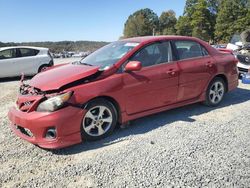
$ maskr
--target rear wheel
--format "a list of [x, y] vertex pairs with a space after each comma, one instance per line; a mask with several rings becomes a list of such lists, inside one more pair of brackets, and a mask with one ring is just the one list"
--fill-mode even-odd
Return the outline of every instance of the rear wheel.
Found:
[[39, 67], [38, 72], [39, 73], [44, 71], [50, 66], [46, 65], [43, 65]]
[[82, 121], [81, 129], [83, 139], [88, 140], [98, 140], [104, 138], [113, 132], [117, 122], [117, 112], [113, 104], [110, 102], [106, 100], [102, 99], [98, 99], [88, 104], [86, 109], [87, 111]]
[[209, 85], [207, 89], [206, 95], [206, 99], [205, 104], [208, 106], [216, 106], [220, 104], [224, 97], [226, 90], [225, 83], [223, 79], [218, 77], [216, 77]]

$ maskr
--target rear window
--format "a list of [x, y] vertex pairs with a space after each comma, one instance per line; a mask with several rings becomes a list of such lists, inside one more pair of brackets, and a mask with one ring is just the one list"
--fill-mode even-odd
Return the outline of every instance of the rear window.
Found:
[[193, 41], [175, 41], [174, 43], [178, 53], [180, 61], [181, 60], [187, 59], [200, 57], [208, 55], [208, 54], [207, 50], [198, 43]]
[[39, 50], [33, 49], [24, 48], [20, 48], [21, 57], [36, 56], [39, 52]]

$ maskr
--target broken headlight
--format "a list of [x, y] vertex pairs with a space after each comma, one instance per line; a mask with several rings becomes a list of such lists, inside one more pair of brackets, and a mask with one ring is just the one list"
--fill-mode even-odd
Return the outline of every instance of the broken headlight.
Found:
[[52, 112], [57, 110], [63, 107], [68, 100], [69, 100], [73, 93], [72, 91], [65, 93], [55, 96], [51, 97], [44, 101], [39, 104], [36, 111], [41, 112]]

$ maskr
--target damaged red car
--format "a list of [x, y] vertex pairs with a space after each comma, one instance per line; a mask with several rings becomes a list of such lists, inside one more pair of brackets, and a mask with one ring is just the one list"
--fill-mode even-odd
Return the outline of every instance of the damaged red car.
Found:
[[238, 84], [238, 78], [237, 61], [232, 54], [219, 52], [203, 41], [196, 38], [177, 36], [159, 36], [155, 37], [143, 37], [127, 39], [111, 43], [88, 56], [80, 61], [53, 67], [37, 75], [27, 83], [21, 85], [16, 107], [11, 108], [8, 115], [11, 122], [11, 128], [18, 136], [40, 147], [53, 149], [69, 146], [87, 140], [96, 140], [101, 139], [112, 133], [116, 125], [123, 124], [131, 120], [170, 109], [198, 102], [202, 102], [210, 106], [217, 106], [223, 99], [225, 93], [235, 89]]

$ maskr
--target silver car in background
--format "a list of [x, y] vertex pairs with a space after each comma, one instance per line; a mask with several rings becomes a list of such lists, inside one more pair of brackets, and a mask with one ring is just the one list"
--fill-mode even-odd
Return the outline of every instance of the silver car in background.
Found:
[[0, 48], [0, 78], [8, 77], [12, 77], [19, 76], [23, 73], [24, 75], [31, 76], [36, 74], [44, 70], [49, 67], [54, 65], [53, 59], [50, 53], [48, 48], [35, 47], [21, 46], [13, 46], [11, 47], [6, 47]]

